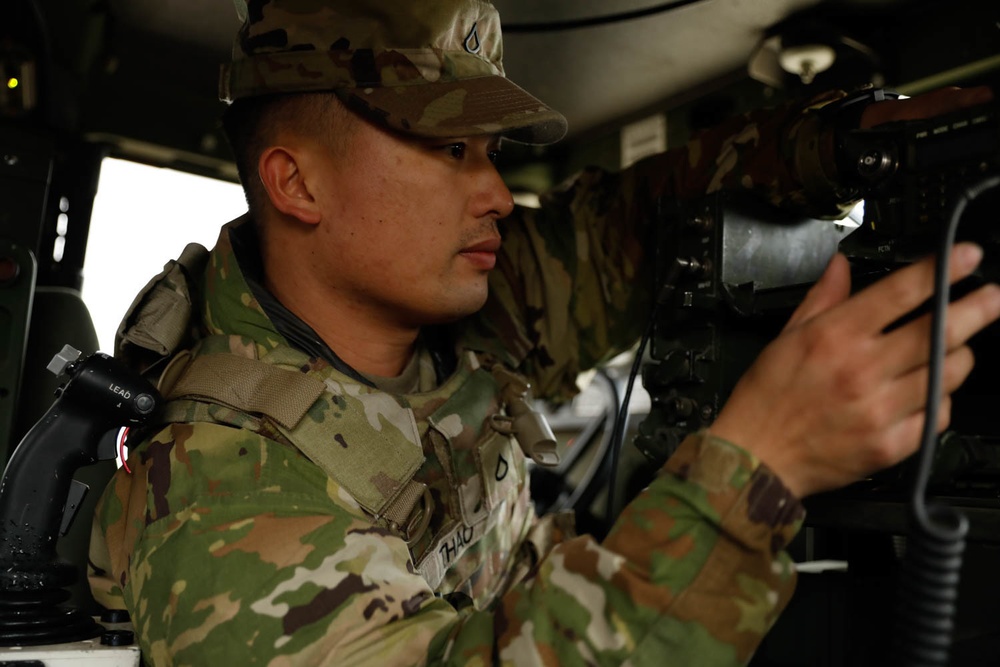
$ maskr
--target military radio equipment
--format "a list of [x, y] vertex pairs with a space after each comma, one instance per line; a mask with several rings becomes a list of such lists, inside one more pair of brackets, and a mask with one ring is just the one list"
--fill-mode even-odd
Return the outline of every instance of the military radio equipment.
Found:
[[[689, 433], [710, 425], [739, 378], [778, 332], [837, 250], [850, 259], [854, 288], [860, 288], [903, 264], [938, 251], [945, 229], [962, 219], [958, 236], [982, 244], [986, 257], [975, 275], [953, 289], [958, 293], [1000, 276], [1000, 240], [996, 230], [997, 190], [992, 188], [1000, 171], [1000, 113], [992, 103], [928, 121], [897, 123], [870, 130], [845, 131], [838, 135], [838, 169], [848, 185], [864, 197], [864, 205], [841, 223], [797, 217], [725, 192], [698, 201], [662, 202], [657, 264], [660, 287], [677, 280], [677, 262], [689, 267], [670, 288], [670, 302], [655, 310], [649, 355], [642, 368], [643, 383], [651, 397], [651, 411], [639, 426], [635, 444], [658, 468]], [[877, 664], [908, 657], [921, 664], [945, 664], [940, 659], [918, 662], [931, 654], [947, 660], [964, 544], [952, 540], [929, 545], [910, 529], [915, 504], [909, 494], [916, 460], [882, 472], [842, 490], [808, 499], [806, 525], [796, 559], [844, 559], [850, 572], [835, 586], [857, 591], [841, 597], [830, 596], [800, 617], [828, 616], [843, 634], [830, 640], [845, 646], [844, 664]], [[977, 367], [953, 397], [950, 428], [939, 440], [925, 489], [937, 507], [959, 510], [961, 532], [975, 558], [1000, 543], [1000, 425], [994, 417], [997, 400], [996, 369], [1000, 367], [1000, 330], [990, 326], [971, 341]], [[960, 614], [953, 624], [964, 643], [952, 653], [957, 660], [983, 648], [1000, 651], [983, 622], [992, 596], [982, 581], [992, 573], [974, 570], [963, 573]], [[914, 649], [896, 647], [894, 659], [885, 654], [886, 619], [900, 617], [906, 643], [922, 643]], [[913, 557], [926, 560], [917, 574], [900, 581], [900, 612], [884, 602], [894, 595], [884, 588], [900, 568], [910, 573]], [[791, 608], [772, 634], [804, 632], [793, 628], [797, 616]], [[813, 579], [798, 600], [817, 595]]]
[[0, 646], [33, 646], [83, 640], [103, 634], [106, 630], [80, 611], [61, 604], [70, 596], [63, 589], [74, 582], [78, 574], [75, 566], [58, 558], [55, 543], [67, 532], [88, 488], [72, 478], [77, 468], [116, 457], [116, 433], [122, 426], [135, 427], [148, 420], [160, 403], [159, 394], [146, 380], [100, 352], [81, 360], [79, 352], [66, 345], [47, 367], [57, 376], [66, 375], [69, 379], [57, 392], [57, 398], [41, 420], [26, 434], [9, 461], [0, 485]]
[[[864, 225], [844, 243], [843, 250], [851, 257], [885, 263], [911, 261], [936, 249], [946, 218], [962, 188], [1000, 171], [1000, 104], [990, 103], [932, 119], [888, 124], [869, 130], [855, 130], [842, 133], [839, 139], [839, 169], [865, 197]], [[995, 245], [997, 240], [990, 230], [972, 230], [965, 220], [960, 231], [967, 235], [981, 232], [978, 241]]]
[[[688, 434], [710, 424], [734, 385], [769, 339], [774, 337], [802, 296], [803, 286], [817, 279], [850, 229], [833, 222], [801, 218], [732, 195], [718, 195], [704, 200], [664, 203], [657, 263], [660, 285], [671, 290], [669, 301], [658, 309], [650, 342], [650, 360], [642, 367], [642, 381], [651, 398], [651, 411], [640, 425], [636, 445], [658, 468]], [[680, 273], [672, 269], [679, 262], [688, 268]]]
[[[722, 193], [697, 201], [661, 202], [662, 233], [657, 250], [658, 281], [666, 286], [672, 266], [679, 260], [697, 269], [684, 272], [672, 290], [672, 301], [659, 309], [654, 325], [649, 360], [643, 367], [643, 382], [652, 399], [652, 411], [640, 428], [636, 445], [652, 462], [662, 463], [688, 433], [709, 425], [735, 383], [761, 350], [780, 330], [789, 315], [838, 249], [850, 259], [855, 289], [869, 283], [901, 265], [937, 251], [946, 217], [964, 188], [1000, 171], [1000, 106], [991, 103], [927, 121], [896, 123], [869, 130], [846, 131], [840, 138], [839, 170], [864, 198], [863, 213], [858, 209], [843, 221], [813, 220], [782, 211], [732, 193]], [[950, 453], [941, 464], [952, 471], [951, 490], [962, 495], [982, 495], [1000, 487], [1000, 460], [984, 442], [1000, 442], [1000, 427], [992, 424], [990, 402], [995, 392], [987, 370], [1000, 362], [992, 340], [1000, 334], [992, 327], [973, 340], [978, 368], [956, 396], [952, 429], [945, 438]], [[959, 234], [983, 245], [986, 259], [971, 282], [1000, 278], [1000, 225], [996, 224], [994, 192], [985, 192], [968, 206]], [[947, 473], [938, 470], [933, 481], [942, 486]], [[967, 434], [978, 434], [973, 443]]]

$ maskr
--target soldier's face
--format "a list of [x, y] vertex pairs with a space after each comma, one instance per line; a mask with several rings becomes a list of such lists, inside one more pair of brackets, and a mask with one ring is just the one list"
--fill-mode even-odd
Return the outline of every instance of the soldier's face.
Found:
[[484, 304], [487, 294], [487, 276], [494, 266], [500, 243], [497, 221], [513, 211], [512, 196], [492, 164], [499, 149], [499, 137], [483, 136], [438, 140], [417, 140], [392, 135], [366, 122], [357, 122], [341, 150], [328, 150], [320, 161], [318, 200], [323, 216], [317, 236], [317, 269], [332, 298], [349, 300], [352, 307], [408, 327], [447, 321], [475, 312]]

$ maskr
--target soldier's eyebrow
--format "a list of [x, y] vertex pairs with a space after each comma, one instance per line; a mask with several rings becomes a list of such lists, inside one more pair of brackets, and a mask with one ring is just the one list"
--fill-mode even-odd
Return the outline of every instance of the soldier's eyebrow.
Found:
[[459, 143], [466, 144], [473, 140], [486, 139], [486, 150], [491, 152], [501, 150], [501, 144], [505, 137], [501, 134], [495, 133], [493, 134], [472, 135], [445, 137], [407, 137], [407, 139], [417, 144], [430, 148], [441, 146], [446, 146]]
[[423, 143], [442, 144], [465, 142], [486, 137], [488, 145], [493, 146], [498, 145], [504, 137], [499, 133], [494, 133], [490, 134], [475, 134], [437, 137], [412, 137], [413, 140]]

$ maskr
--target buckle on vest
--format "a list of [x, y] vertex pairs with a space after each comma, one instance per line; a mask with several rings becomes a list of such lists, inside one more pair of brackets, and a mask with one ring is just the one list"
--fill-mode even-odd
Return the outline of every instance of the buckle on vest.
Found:
[[384, 520], [387, 528], [406, 542], [407, 546], [412, 548], [419, 540], [427, 530], [434, 508], [434, 500], [427, 485], [411, 480], [401, 494], [393, 500], [379, 518]]

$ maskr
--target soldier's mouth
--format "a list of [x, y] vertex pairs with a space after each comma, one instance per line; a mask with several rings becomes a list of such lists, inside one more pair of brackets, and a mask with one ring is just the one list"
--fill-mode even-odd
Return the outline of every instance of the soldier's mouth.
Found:
[[462, 249], [459, 254], [469, 260], [477, 268], [488, 271], [494, 268], [496, 263], [496, 254], [499, 250], [501, 245], [501, 238], [495, 237], [478, 242]]

